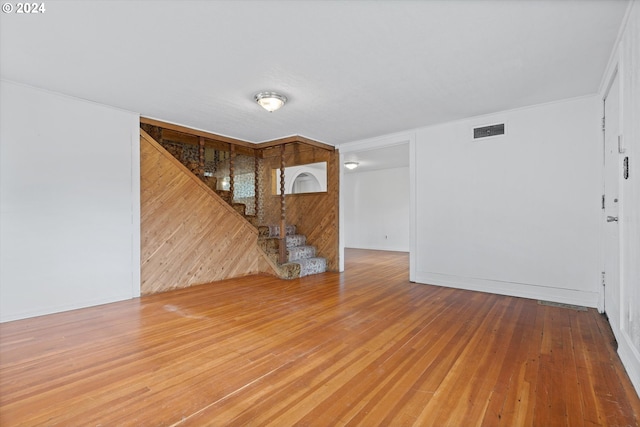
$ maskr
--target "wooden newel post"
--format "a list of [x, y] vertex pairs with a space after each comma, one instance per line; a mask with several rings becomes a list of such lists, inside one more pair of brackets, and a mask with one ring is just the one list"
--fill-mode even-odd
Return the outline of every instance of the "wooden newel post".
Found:
[[200, 138], [199, 136], [199, 163], [198, 174], [200, 178], [200, 179], [204, 180], [205, 176], [205, 138], [201, 136]]
[[257, 153], [255, 153], [254, 158], [254, 214], [257, 220], [259, 209], [259, 161]]
[[280, 227], [279, 256], [279, 260], [281, 264], [285, 263], [287, 260], [286, 237], [285, 204], [285, 146], [283, 143], [281, 146], [280, 177], [280, 198], [281, 210]]
[[234, 174], [235, 176], [235, 168], [234, 166], [236, 154], [235, 151], [235, 145], [231, 143], [230, 148], [230, 181], [229, 185], [230, 203], [234, 204], [235, 179]]

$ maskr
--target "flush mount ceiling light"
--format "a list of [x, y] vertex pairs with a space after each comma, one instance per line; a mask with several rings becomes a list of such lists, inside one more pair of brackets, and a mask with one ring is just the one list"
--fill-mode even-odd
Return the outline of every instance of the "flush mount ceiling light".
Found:
[[351, 170], [356, 169], [354, 168], [358, 167], [359, 163], [357, 162], [351, 161], [347, 161], [349, 162], [345, 162], [344, 165], [345, 167]]
[[258, 93], [254, 96], [254, 100], [261, 106], [265, 109], [270, 112], [277, 110], [283, 106], [287, 101], [287, 97], [275, 92], [266, 91]]

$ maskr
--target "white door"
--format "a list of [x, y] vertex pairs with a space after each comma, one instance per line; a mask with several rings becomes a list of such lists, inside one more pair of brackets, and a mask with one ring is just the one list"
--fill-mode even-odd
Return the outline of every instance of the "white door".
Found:
[[604, 214], [603, 218], [604, 224], [604, 281], [605, 285], [604, 294], [604, 310], [611, 322], [620, 328], [620, 263], [619, 208], [620, 202], [619, 198], [620, 158], [618, 150], [619, 124], [619, 79], [616, 73], [604, 102], [605, 117], [604, 136]]

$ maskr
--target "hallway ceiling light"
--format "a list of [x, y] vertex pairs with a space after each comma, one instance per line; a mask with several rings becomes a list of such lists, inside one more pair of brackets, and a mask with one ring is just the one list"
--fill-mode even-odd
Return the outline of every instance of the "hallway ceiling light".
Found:
[[287, 97], [275, 92], [266, 91], [258, 93], [254, 96], [254, 100], [261, 106], [265, 109], [270, 112], [277, 110], [283, 106], [287, 101]]
[[349, 161], [344, 163], [344, 166], [349, 169], [352, 170], [358, 167], [359, 163], [357, 162], [351, 161]]

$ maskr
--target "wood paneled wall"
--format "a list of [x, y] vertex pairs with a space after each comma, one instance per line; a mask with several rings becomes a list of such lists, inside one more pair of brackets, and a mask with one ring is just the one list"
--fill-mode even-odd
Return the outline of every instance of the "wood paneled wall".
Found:
[[[338, 271], [339, 267], [338, 245], [339, 201], [339, 151], [332, 151], [301, 144], [287, 144], [285, 152], [285, 163], [287, 167], [292, 166], [327, 161], [327, 193], [315, 193], [286, 195], [286, 223], [296, 225], [299, 233], [306, 235], [310, 245], [316, 246], [319, 256], [327, 258], [327, 266], [329, 271]], [[265, 167], [262, 168], [261, 189], [264, 193], [264, 224], [278, 224], [280, 216], [280, 195], [272, 195], [272, 169], [280, 168], [280, 147], [275, 147], [263, 150], [263, 155]]]
[[146, 295], [236, 277], [260, 273], [276, 275], [257, 245], [257, 230], [232, 208], [174, 158], [145, 132], [141, 131], [141, 294]]

